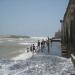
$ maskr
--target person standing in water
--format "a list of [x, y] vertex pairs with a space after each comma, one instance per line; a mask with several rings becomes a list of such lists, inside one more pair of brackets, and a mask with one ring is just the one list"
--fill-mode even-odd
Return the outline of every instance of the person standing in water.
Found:
[[40, 48], [40, 41], [38, 39], [37, 47], [39, 51]]
[[43, 39], [41, 42], [41, 51], [42, 53], [45, 47], [45, 43]]
[[33, 51], [32, 46], [31, 44], [30, 49], [31, 53]]
[[33, 53], [35, 50], [35, 45], [33, 43]]
[[48, 36], [47, 44], [48, 50], [48, 54], [50, 51], [50, 40]]

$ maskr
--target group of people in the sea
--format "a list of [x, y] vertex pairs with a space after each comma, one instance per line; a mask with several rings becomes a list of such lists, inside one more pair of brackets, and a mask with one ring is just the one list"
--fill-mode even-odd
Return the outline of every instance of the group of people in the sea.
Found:
[[33, 52], [39, 52], [39, 51], [43, 52], [44, 48], [48, 47], [49, 48], [50, 43], [49, 45], [50, 41], [49, 39], [47, 40], [41, 40], [43, 41], [38, 40], [37, 45], [36, 47], [35, 44], [32, 44], [30, 47], [30, 51]]

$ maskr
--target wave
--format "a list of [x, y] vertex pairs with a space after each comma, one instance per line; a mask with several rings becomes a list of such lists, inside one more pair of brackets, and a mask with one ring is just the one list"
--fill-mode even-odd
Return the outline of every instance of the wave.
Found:
[[24, 38], [19, 38], [19, 40], [24, 40]]
[[35, 44], [33, 45], [37, 46], [37, 43], [31, 42], [32, 43], [26, 42], [27, 43], [21, 42], [23, 43], [19, 43], [17, 44], [24, 45], [30, 45]]
[[[71, 59], [68, 59], [60, 57], [49, 55], [50, 56], [46, 56], [40, 55], [42, 56], [38, 55], [40, 56], [37, 55], [36, 57], [36, 53], [33, 57], [32, 55], [32, 58], [28, 60], [22, 59], [24, 60], [15, 60], [17, 61], [13, 60], [15, 61], [11, 60], [12, 62], [6, 65], [1, 65], [2, 67], [2, 69], [0, 69], [0, 75], [1, 75], [2, 72], [2, 75], [70, 75], [71, 72], [74, 72], [74, 69], [72, 64], [70, 60]], [[25, 58], [25, 54], [22, 54], [23, 57], [20, 58]], [[30, 54], [29, 52], [28, 56]]]
[[31, 37], [31, 39], [42, 40], [47, 40], [49, 38], [47, 37]]
[[15, 40], [8, 40], [6, 41], [12, 42]]
[[27, 52], [29, 53], [25, 52], [11, 59], [14, 60], [25, 60], [31, 57], [32, 56], [32, 52]]
[[19, 43], [17, 44], [24, 45], [31, 45], [31, 43]]

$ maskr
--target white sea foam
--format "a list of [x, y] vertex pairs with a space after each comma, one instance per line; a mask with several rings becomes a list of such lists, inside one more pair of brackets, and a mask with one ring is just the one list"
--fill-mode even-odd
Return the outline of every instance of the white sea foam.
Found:
[[19, 38], [19, 40], [24, 40], [24, 38]]
[[31, 43], [19, 43], [17, 44], [24, 45], [31, 45]]
[[9, 42], [13, 42], [15, 40], [8, 40]]
[[26, 42], [27, 43], [21, 42], [23, 43], [19, 43], [17, 44], [24, 45], [30, 45], [35, 44], [33, 45], [37, 46], [37, 43], [35, 42], [30, 42], [32, 43]]
[[[18, 61], [14, 62], [6, 67], [4, 64], [3, 68], [3, 72], [1, 69], [2, 74], [5, 75], [3, 74], [7, 75], [9, 74], [12, 75], [69, 75], [74, 72], [72, 64], [70, 60], [71, 59], [61, 58], [63, 57], [51, 56], [52, 55], [47, 56], [43, 55], [45, 56], [41, 55], [40, 57], [40, 55], [38, 56], [37, 54], [32, 57], [32, 56], [33, 55], [29, 52], [29, 53], [20, 55], [21, 58], [17, 58], [13, 60], [20, 59], [21, 60], [23, 57], [23, 61], [19, 61], [21, 62]], [[28, 58], [33, 57], [32, 58], [32, 60], [26, 62], [25, 59], [29, 59], [27, 58], [30, 57]], [[30, 53], [32, 55], [30, 56]]]
[[41, 40], [45, 40], [49, 38], [47, 37], [31, 37], [31, 39]]
[[11, 59], [14, 60], [25, 60], [31, 57], [32, 57], [32, 52], [27, 52], [29, 53], [25, 52]]
[[72, 53], [71, 55], [74, 60], [75, 60], [75, 57]]

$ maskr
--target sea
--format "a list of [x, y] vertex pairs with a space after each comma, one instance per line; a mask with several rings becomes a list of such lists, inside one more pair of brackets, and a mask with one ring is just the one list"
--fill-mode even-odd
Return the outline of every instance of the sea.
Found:
[[[47, 40], [47, 37], [31, 37], [29, 38], [0, 38], [0, 59], [10, 59], [15, 57], [27, 51], [27, 49], [30, 49], [30, 46], [33, 44], [35, 44], [36, 47], [37, 45], [38, 40], [42, 41], [42, 39]], [[53, 42], [52, 45], [50, 44], [51, 45], [50, 48], [50, 54], [53, 55], [61, 56], [61, 44], [58, 42]], [[46, 53], [47, 53], [47, 52], [46, 51]]]
[[[29, 53], [26, 52], [27, 50], [28, 49], [29, 49], [32, 44], [35, 44], [36, 47], [37, 45], [38, 40], [42, 40], [43, 39], [31, 38], [0, 38], [0, 75], [70, 75], [74, 73], [75, 75], [75, 70], [72, 63], [70, 59], [65, 58], [61, 57], [61, 46], [60, 42], [54, 42], [51, 44], [50, 45], [50, 55], [47, 50], [48, 49], [44, 49], [42, 53], [41, 51], [38, 53], [33, 53], [33, 54], [31, 57], [32, 52], [27, 52]], [[20, 60], [8, 60], [14, 58], [18, 56], [21, 55], [20, 58]], [[30, 57], [27, 59], [25, 58]], [[24, 54], [26, 53], [27, 53], [28, 54]], [[24, 58], [26, 59], [23, 59]], [[24, 60], [21, 60], [22, 59]]]
[[10, 59], [17, 56], [22, 53], [26, 51], [28, 50], [26, 49], [29, 49], [32, 44], [36, 44], [35, 45], [37, 44], [37, 39], [29, 38], [0, 38], [0, 59]]

